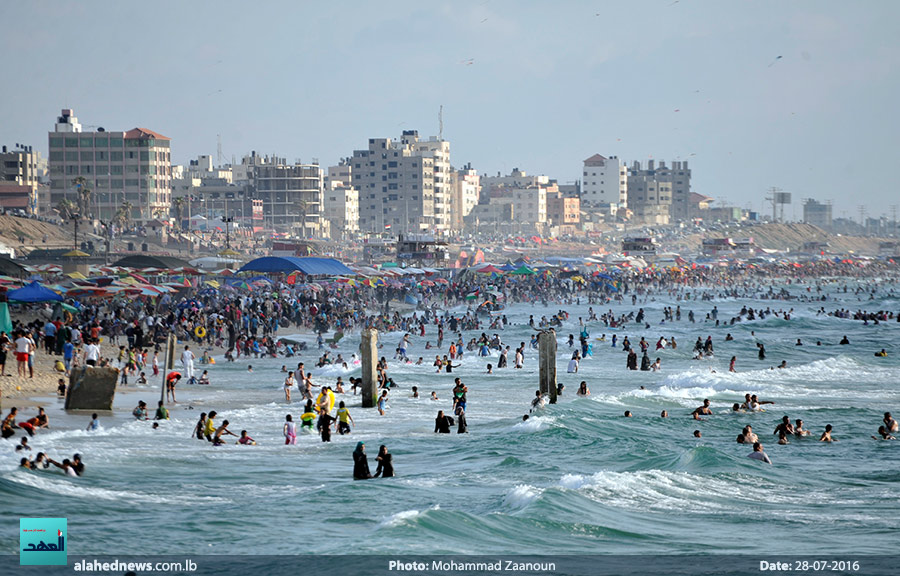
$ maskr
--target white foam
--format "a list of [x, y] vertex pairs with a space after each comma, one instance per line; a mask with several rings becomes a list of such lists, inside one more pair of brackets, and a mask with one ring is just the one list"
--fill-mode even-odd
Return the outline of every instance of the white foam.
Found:
[[[408, 521], [417, 517], [425, 512], [413, 509], [395, 513], [381, 521], [379, 526], [384, 527], [395, 527], [404, 524]], [[437, 505], [426, 510], [437, 510], [441, 508]]]
[[521, 484], [516, 486], [504, 497], [504, 504], [511, 507], [520, 509], [525, 507], [538, 498], [543, 491], [530, 485]]
[[78, 479], [73, 480], [68, 477], [48, 471], [40, 472], [25, 474], [6, 474], [6, 478], [14, 482], [58, 495], [89, 499], [96, 499], [125, 502], [139, 502], [155, 504], [175, 504], [180, 505], [203, 504], [218, 502], [231, 502], [225, 498], [192, 495], [176, 496], [163, 496], [159, 495], [107, 489], [89, 486], [81, 486]]

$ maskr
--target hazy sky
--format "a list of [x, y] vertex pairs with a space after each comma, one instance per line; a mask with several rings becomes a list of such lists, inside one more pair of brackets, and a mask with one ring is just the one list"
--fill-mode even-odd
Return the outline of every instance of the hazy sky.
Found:
[[72, 107], [83, 125], [123, 131], [140, 125], [173, 138], [173, 162], [183, 163], [200, 154], [216, 154], [218, 133], [226, 159], [239, 158], [251, 150], [330, 165], [366, 145], [369, 137], [398, 137], [403, 129], [417, 129], [425, 137], [438, 134], [438, 109], [443, 104], [444, 137], [451, 142], [451, 160], [458, 167], [469, 162], [482, 173], [506, 173], [514, 167], [567, 182], [580, 178], [582, 161], [596, 152], [628, 160], [690, 160], [694, 191], [758, 210], [768, 187], [777, 185], [796, 199], [784, 214], [801, 218], [801, 197], [834, 201], [834, 215], [858, 217], [861, 204], [870, 216], [888, 212], [900, 199], [892, 169], [900, 123], [895, 103], [900, 92], [900, 2], [714, 0], [555, 1], [278, 2], [178, 1], [0, 1], [0, 46], [5, 57], [0, 102], [0, 144], [24, 142], [47, 153], [47, 137], [61, 108]]

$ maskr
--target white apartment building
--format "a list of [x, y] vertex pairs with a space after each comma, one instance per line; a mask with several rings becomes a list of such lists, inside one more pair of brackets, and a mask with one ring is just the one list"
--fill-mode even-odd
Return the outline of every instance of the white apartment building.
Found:
[[351, 159], [352, 183], [359, 192], [360, 229], [365, 232], [417, 233], [426, 232], [441, 236], [450, 231], [450, 183], [450, 142], [435, 139], [419, 140], [418, 131], [404, 131], [399, 142], [386, 138], [371, 138], [367, 150], [355, 150]]
[[608, 208], [613, 215], [617, 208], [626, 206], [628, 201], [627, 168], [616, 156], [606, 157], [596, 154], [583, 161], [581, 201], [585, 204], [594, 207]]
[[465, 226], [465, 220], [479, 202], [481, 189], [480, 177], [475, 169], [472, 169], [469, 163], [464, 168], [451, 173], [452, 179], [452, 192], [450, 205], [451, 219], [450, 229], [457, 231], [462, 230]]
[[345, 185], [338, 181], [331, 181], [337, 184], [333, 188], [325, 190], [323, 201], [323, 218], [329, 222], [332, 239], [344, 239], [353, 237], [359, 233], [359, 194], [357, 189], [351, 186]]
[[108, 132], [101, 128], [94, 132], [84, 132], [72, 109], [64, 109], [58, 118], [54, 131], [49, 132], [49, 168], [51, 183], [50, 201], [54, 207], [64, 198], [77, 203], [78, 193], [73, 182], [79, 176], [84, 177], [92, 191], [89, 215], [102, 220], [113, 218], [120, 207], [126, 202], [132, 206], [131, 221], [147, 222], [162, 214], [168, 214], [171, 198], [171, 170], [170, 139], [149, 129], [137, 128], [123, 132]]

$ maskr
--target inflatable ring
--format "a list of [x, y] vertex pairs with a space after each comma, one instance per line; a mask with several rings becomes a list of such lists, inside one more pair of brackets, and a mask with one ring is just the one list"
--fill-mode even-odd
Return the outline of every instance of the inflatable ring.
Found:
[[197, 326], [194, 331], [195, 336], [200, 339], [204, 338], [207, 334], [207, 333], [206, 329], [202, 326]]

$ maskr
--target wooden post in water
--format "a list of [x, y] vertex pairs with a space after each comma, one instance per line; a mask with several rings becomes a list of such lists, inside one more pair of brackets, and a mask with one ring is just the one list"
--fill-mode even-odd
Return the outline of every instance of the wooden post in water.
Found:
[[163, 359], [163, 365], [161, 369], [162, 378], [161, 401], [165, 402], [166, 398], [166, 379], [169, 371], [173, 369], [175, 364], [175, 357], [177, 345], [177, 338], [174, 333], [170, 333], [167, 338], [166, 349], [165, 355]]
[[556, 353], [557, 351], [556, 331], [552, 329], [542, 331], [539, 335], [539, 388], [542, 394], [549, 394], [550, 404], [555, 404], [557, 399]]
[[360, 344], [360, 352], [362, 373], [361, 377], [362, 381], [362, 407], [367, 408], [375, 407], [377, 400], [377, 370], [378, 356], [377, 339], [378, 333], [376, 329], [372, 328], [368, 328], [363, 331]]

